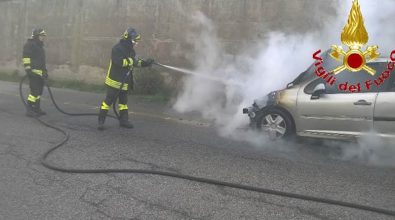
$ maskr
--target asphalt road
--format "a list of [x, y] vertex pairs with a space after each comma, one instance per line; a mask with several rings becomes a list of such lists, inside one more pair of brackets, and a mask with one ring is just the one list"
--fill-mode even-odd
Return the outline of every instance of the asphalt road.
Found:
[[[96, 130], [97, 117], [71, 117], [60, 114], [51, 105], [45, 94], [42, 106], [50, 114], [42, 119], [67, 130], [71, 135], [71, 140], [49, 158], [51, 162], [67, 167], [76, 168], [140, 168], [160, 170], [186, 174], [284, 191], [351, 202], [395, 210], [395, 168], [371, 166], [357, 161], [344, 161], [336, 158], [337, 150], [315, 144], [291, 144], [293, 148], [285, 151], [254, 147], [245, 142], [232, 140], [220, 137], [213, 126], [194, 115], [178, 115], [166, 105], [138, 100], [130, 100], [131, 117], [136, 129], [128, 130], [119, 128], [116, 121], [107, 119], [108, 130], [101, 132]], [[0, 82], [0, 220], [33, 219], [219, 219], [395, 219], [388, 216], [359, 210], [245, 191], [159, 176], [135, 174], [101, 174], [93, 175], [60, 173], [46, 169], [38, 163], [40, 156], [63, 136], [57, 132], [44, 127], [34, 120], [25, 116], [15, 83]], [[60, 105], [70, 112], [95, 112], [104, 95], [59, 89], [53, 89]]]

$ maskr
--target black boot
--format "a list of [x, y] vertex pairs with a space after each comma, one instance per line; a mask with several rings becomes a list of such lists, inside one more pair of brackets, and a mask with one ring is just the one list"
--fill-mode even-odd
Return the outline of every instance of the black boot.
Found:
[[108, 110], [100, 109], [100, 110], [98, 118], [98, 130], [104, 130], [105, 128], [104, 126], [105, 120]]
[[120, 120], [119, 118], [120, 123], [120, 127], [129, 128], [127, 129], [132, 129], [134, 127], [133, 124], [131, 124], [128, 120], [128, 110], [122, 110], [118, 111], [120, 112]]
[[38, 99], [35, 104], [35, 108], [34, 108], [36, 113], [37, 113], [38, 116], [46, 115], [46, 113], [44, 110], [43, 112], [40, 106], [40, 99]]
[[30, 101], [27, 101], [26, 106], [26, 116], [31, 117], [37, 117], [39, 116], [36, 112], [35, 110], [34, 103]]

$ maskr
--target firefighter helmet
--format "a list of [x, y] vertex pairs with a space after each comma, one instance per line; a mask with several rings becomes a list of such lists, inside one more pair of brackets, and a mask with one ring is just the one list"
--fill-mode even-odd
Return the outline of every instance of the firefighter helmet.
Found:
[[45, 36], [47, 35], [44, 29], [40, 28], [34, 28], [32, 31], [32, 37]]
[[137, 42], [138, 41], [141, 39], [140, 33], [139, 35], [135, 29], [130, 27], [131, 28], [129, 28], [124, 32], [123, 37], [125, 39], [126, 39]]

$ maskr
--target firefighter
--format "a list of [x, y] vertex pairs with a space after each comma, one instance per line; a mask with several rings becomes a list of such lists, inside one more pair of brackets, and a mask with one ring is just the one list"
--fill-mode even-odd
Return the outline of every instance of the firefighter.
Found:
[[46, 33], [43, 29], [39, 28], [33, 29], [31, 38], [28, 39], [24, 46], [23, 51], [23, 62], [26, 73], [29, 79], [30, 93], [27, 98], [27, 110], [26, 115], [32, 117], [36, 117], [41, 116], [47, 114], [41, 110], [40, 103], [40, 98], [43, 92], [44, 83], [44, 79], [48, 79], [48, 75], [46, 67], [45, 55], [44, 44], [44, 40]]
[[111, 59], [105, 81], [105, 84], [107, 88], [107, 92], [105, 100], [101, 103], [98, 121], [98, 130], [104, 130], [104, 122], [111, 105], [115, 103], [118, 97], [118, 105], [120, 118], [119, 119], [120, 126], [126, 128], [133, 128], [133, 125], [129, 122], [128, 117], [127, 92], [133, 88], [133, 67], [150, 67], [154, 62], [153, 58], [144, 60], [137, 58], [134, 48], [137, 45], [141, 38], [140, 34], [138, 34], [134, 28], [128, 28], [124, 33], [120, 41], [112, 48]]

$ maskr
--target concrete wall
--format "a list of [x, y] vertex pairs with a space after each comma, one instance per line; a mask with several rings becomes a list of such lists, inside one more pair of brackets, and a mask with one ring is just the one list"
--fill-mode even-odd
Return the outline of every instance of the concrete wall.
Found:
[[[30, 34], [32, 28], [38, 26], [44, 27], [48, 34], [46, 43], [47, 61], [53, 73], [61, 77], [81, 80], [92, 81], [92, 77], [101, 82], [105, 69], [108, 64], [111, 46], [118, 41], [123, 31], [130, 26], [135, 27], [143, 35], [143, 40], [137, 50], [139, 55], [143, 57], [149, 56], [159, 60], [164, 63], [170, 63], [176, 65], [182, 65], [186, 62], [181, 51], [189, 46], [185, 42], [185, 31], [189, 26], [188, 20], [184, 16], [195, 10], [200, 10], [213, 21], [218, 30], [221, 42], [229, 53], [236, 53], [241, 45], [251, 44], [255, 41], [263, 38], [268, 31], [301, 32], [315, 28], [321, 24], [325, 17], [335, 13], [334, 6], [337, 1], [319, 0], [153, 0], [14, 0], [12, 1], [0, 1], [0, 65], [5, 66], [20, 65], [20, 59], [23, 44]], [[322, 16], [314, 17], [309, 14], [316, 10], [322, 11]]]

